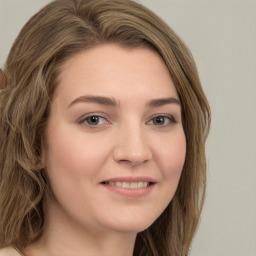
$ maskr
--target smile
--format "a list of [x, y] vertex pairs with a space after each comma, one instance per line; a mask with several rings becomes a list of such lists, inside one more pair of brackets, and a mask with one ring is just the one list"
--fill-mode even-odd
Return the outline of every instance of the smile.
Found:
[[112, 193], [114, 193], [125, 197], [134, 198], [140, 198], [149, 195], [154, 188], [155, 188], [157, 184], [156, 180], [150, 177], [140, 176], [127, 176], [125, 177], [113, 177], [100, 183], [102, 187], [103, 187]]
[[113, 186], [124, 188], [128, 188], [132, 189], [143, 188], [150, 186], [152, 184], [149, 182], [140, 181], [138, 182], [121, 182], [119, 181], [115, 182], [109, 181], [111, 182], [105, 182], [102, 184]]

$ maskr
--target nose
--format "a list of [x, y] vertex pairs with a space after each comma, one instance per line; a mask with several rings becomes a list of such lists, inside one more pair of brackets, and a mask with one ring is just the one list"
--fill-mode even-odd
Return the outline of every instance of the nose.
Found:
[[149, 161], [152, 157], [152, 152], [148, 142], [145, 135], [142, 130], [141, 128], [134, 129], [134, 126], [133, 129], [125, 129], [119, 133], [119, 135], [115, 138], [116, 142], [116, 144], [113, 155], [115, 161], [121, 163], [127, 163], [131, 165], [132, 167], [137, 166]]

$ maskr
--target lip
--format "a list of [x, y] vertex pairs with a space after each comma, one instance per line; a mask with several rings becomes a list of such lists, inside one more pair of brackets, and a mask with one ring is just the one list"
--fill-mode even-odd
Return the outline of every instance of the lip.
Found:
[[156, 183], [156, 180], [150, 177], [144, 176], [124, 176], [120, 177], [115, 177], [102, 181], [105, 182], [119, 182], [117, 181], [124, 182], [141, 182], [139, 181], [145, 182]]
[[[109, 191], [125, 197], [136, 198], [142, 197], [148, 195], [154, 188], [156, 184], [156, 180], [152, 178], [143, 176], [128, 176], [124, 177], [116, 177], [105, 180], [99, 184]], [[134, 188], [126, 188], [105, 184], [108, 182], [146, 182], [150, 183], [150, 185], [146, 187]]]

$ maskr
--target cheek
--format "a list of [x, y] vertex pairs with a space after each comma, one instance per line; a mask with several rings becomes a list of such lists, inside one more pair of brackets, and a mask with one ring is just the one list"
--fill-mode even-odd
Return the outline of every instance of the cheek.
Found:
[[186, 154], [186, 141], [184, 132], [183, 131], [176, 134], [170, 138], [166, 138], [161, 145], [158, 146], [158, 153], [156, 153], [159, 165], [163, 175], [166, 179], [170, 178], [174, 181], [178, 180], [181, 174], [185, 160]]
[[[62, 127], [54, 132], [50, 133], [48, 137], [49, 144], [46, 156], [46, 168], [53, 193], [58, 202], [66, 209], [76, 209], [77, 213], [82, 212], [81, 199], [81, 194], [85, 195], [83, 205], [90, 204], [90, 196], [87, 197], [86, 195], [91, 195], [92, 192], [90, 191], [91, 185], [96, 183], [96, 178], [104, 163], [107, 153], [96, 143], [92, 143], [96, 140], [91, 140], [83, 136], [79, 136], [70, 129], [65, 129]], [[69, 134], [73, 134], [73, 136], [68, 136]]]
[[67, 182], [73, 179], [80, 179], [84, 176], [93, 178], [95, 174], [99, 170], [101, 165], [106, 161], [108, 154], [106, 147], [102, 147], [102, 141], [97, 140], [94, 138], [89, 138], [82, 133], [81, 132], [82, 136], [68, 128], [68, 130], [61, 127], [60, 129], [55, 129], [58, 131], [57, 133], [53, 132], [49, 134], [48, 139], [50, 145], [49, 145], [47, 153], [47, 160], [46, 158], [48, 173], [49, 171], [49, 177], [53, 176], [62, 175], [63, 179], [67, 178]]

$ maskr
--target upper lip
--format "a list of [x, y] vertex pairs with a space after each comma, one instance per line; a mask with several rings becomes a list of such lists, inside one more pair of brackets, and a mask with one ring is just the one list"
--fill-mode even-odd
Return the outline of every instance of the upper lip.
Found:
[[144, 176], [124, 176], [122, 177], [115, 177], [107, 179], [101, 182], [101, 183], [106, 182], [143, 182], [156, 183], [156, 180], [150, 177]]

